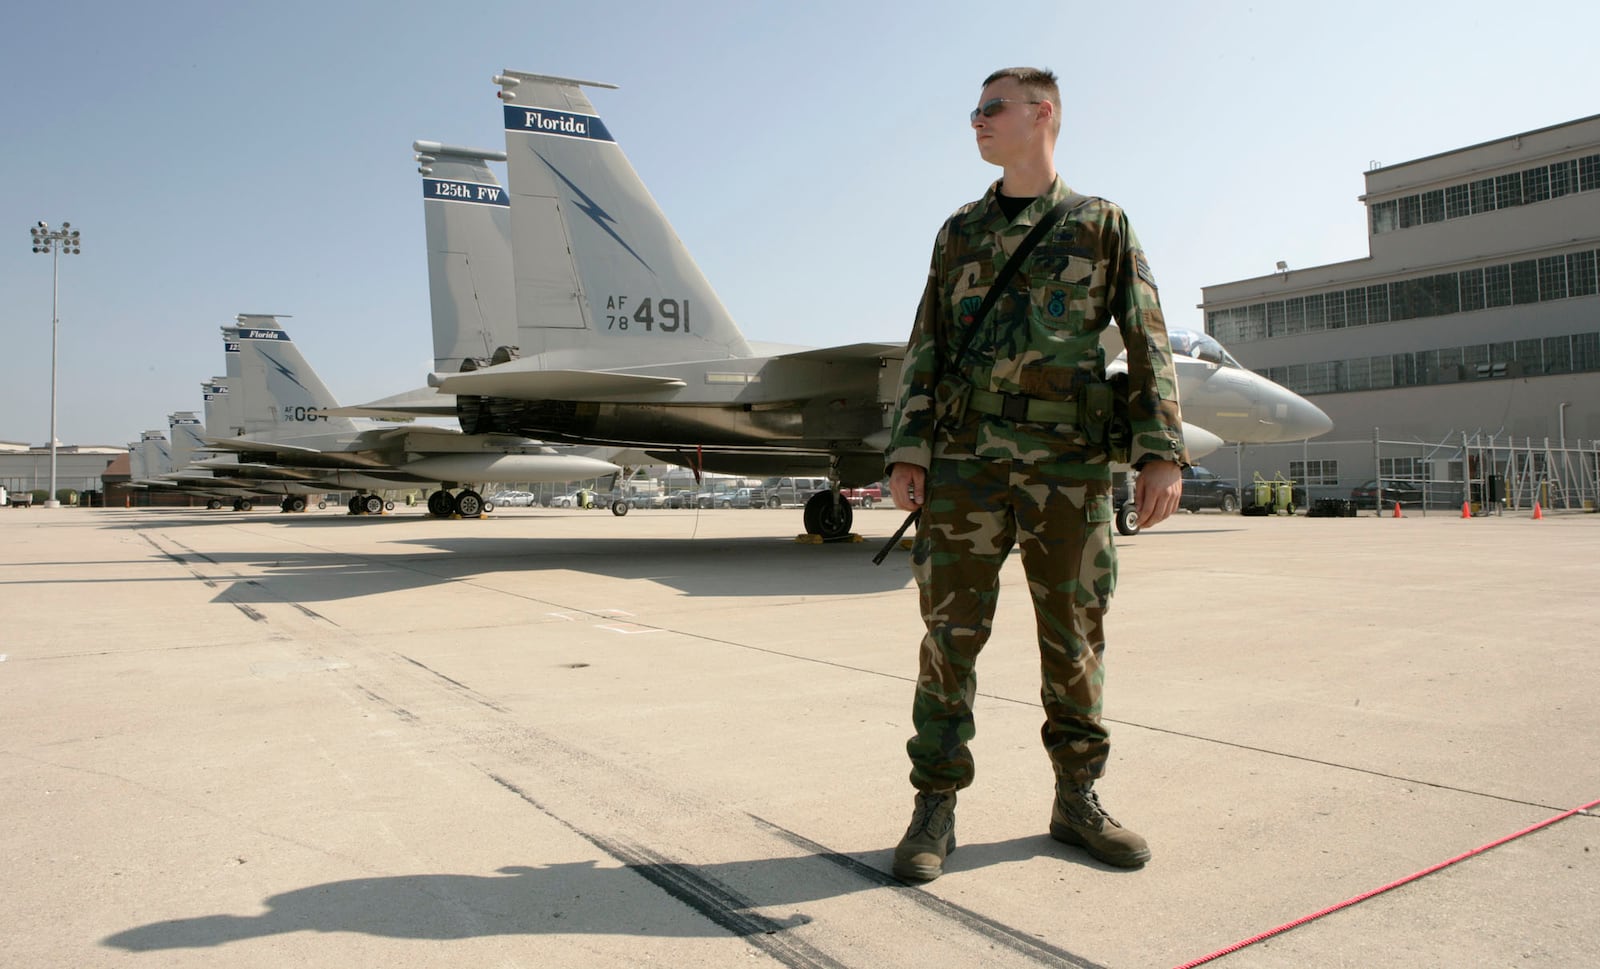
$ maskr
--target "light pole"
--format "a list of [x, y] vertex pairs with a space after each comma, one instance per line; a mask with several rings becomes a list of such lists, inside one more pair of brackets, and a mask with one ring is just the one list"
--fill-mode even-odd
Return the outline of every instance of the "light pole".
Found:
[[30, 228], [34, 253], [51, 253], [53, 264], [51, 396], [50, 421], [50, 477], [49, 492], [43, 507], [50, 508], [59, 507], [56, 486], [57, 456], [56, 410], [57, 398], [57, 351], [59, 276], [59, 254], [80, 254], [80, 231], [72, 229], [69, 222], [63, 222], [59, 230], [51, 230], [47, 223], [40, 221]]

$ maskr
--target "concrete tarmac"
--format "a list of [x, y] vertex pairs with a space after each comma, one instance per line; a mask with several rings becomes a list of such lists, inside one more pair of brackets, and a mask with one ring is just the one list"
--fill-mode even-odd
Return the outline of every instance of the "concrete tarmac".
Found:
[[1007, 563], [994, 635], [980, 663], [976, 784], [960, 796], [957, 850], [940, 880], [908, 887], [886, 874], [912, 805], [905, 757], [920, 621], [905, 552], [874, 568], [869, 558], [902, 517], [888, 508], [856, 513], [865, 544], [798, 545], [799, 511], [501, 510], [484, 520], [435, 521], [411, 509], [369, 520], [329, 512], [0, 509], [0, 966], [750, 967], [1179, 967], [1452, 860], [1459, 862], [1205, 963], [1224, 967], [1592, 967], [1600, 940], [1600, 820], [1588, 810], [1511, 838], [1600, 798], [1595, 692], [1600, 680], [1600, 515], [1323, 519], [1185, 515], [1120, 543], [1122, 581], [1110, 615], [1106, 712], [1115, 745], [1100, 791], [1109, 811], [1150, 840], [1154, 859], [1139, 871], [1114, 870], [1047, 838], [1051, 773], [1039, 743], [1038, 664], [1021, 563]]

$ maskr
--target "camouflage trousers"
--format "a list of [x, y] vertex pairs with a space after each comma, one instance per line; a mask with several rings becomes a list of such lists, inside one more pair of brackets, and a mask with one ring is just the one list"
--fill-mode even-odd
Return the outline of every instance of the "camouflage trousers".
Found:
[[1111, 470], [1105, 465], [1039, 464], [1002, 460], [934, 460], [928, 473], [923, 508], [911, 554], [927, 631], [921, 643], [913, 717], [916, 733], [907, 743], [913, 785], [922, 792], [961, 789], [972, 783], [975, 767], [968, 745], [975, 734], [976, 658], [990, 636], [998, 595], [1000, 569], [1013, 546], [1018, 545], [1033, 602], [1042, 672], [1043, 742], [1058, 779], [1084, 783], [1102, 775], [1109, 750], [1108, 732], [1101, 724], [1104, 637], [1103, 618], [1117, 579], [1112, 530]]

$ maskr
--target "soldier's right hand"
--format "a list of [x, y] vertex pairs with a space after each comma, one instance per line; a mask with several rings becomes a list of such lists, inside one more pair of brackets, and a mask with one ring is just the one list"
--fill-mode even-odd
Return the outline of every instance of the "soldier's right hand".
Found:
[[889, 483], [892, 498], [896, 507], [900, 510], [910, 512], [921, 508], [925, 499], [926, 469], [919, 466], [898, 461], [892, 466]]

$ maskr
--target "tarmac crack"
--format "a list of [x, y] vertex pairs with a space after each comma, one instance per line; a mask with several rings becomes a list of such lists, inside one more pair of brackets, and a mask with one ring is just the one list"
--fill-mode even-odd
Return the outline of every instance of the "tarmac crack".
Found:
[[895, 890], [905, 898], [939, 916], [949, 919], [995, 943], [1025, 956], [1042, 965], [1075, 969], [1107, 969], [1101, 964], [1090, 961], [998, 921], [909, 885], [892, 876], [849, 856], [758, 816], [750, 814], [752, 820], [794, 846], [813, 852], [817, 857], [879, 887]]
[[780, 921], [754, 911], [757, 903], [693, 866], [673, 861], [645, 847], [606, 838], [580, 828], [556, 814], [517, 785], [495, 773], [486, 771], [490, 778], [528, 804], [613, 858], [691, 909], [792, 969], [849, 969], [845, 965], [809, 943], [783, 934], [786, 930], [809, 923], [811, 919], [799, 914]]

